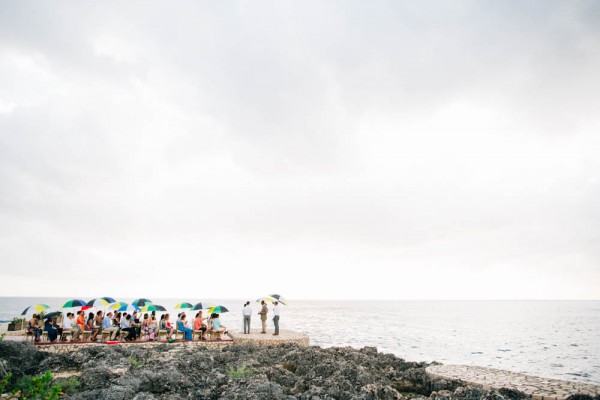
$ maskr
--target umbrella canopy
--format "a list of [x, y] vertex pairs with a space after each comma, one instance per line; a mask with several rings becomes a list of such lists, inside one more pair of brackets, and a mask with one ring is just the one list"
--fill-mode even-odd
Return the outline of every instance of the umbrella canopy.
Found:
[[214, 313], [219, 314], [229, 312], [229, 311], [226, 307], [219, 305], [209, 309], [209, 313]]
[[64, 303], [61, 308], [70, 308], [83, 307], [87, 307], [87, 302], [84, 301], [79, 299], [73, 299]]
[[190, 303], [186, 302], [182, 303], [180, 303], [175, 306], [175, 309], [190, 309], [194, 307], [195, 306]]
[[257, 303], [261, 303], [262, 301], [269, 302], [274, 303], [272, 302], [278, 301], [278, 300], [270, 296], [265, 296], [267, 297], [262, 297], [257, 299], [256, 301]]
[[140, 309], [140, 307], [134, 306], [134, 305], [123, 302], [115, 302], [108, 307], [108, 310], [116, 311], [121, 312], [136, 311]]
[[141, 309], [141, 312], [145, 312], [158, 311], [160, 312], [167, 311], [166, 308], [161, 305], [149, 304], [148, 304]]
[[102, 298], [98, 298], [90, 300], [87, 304], [87, 306], [92, 307], [106, 306], [112, 303], [116, 303], [116, 300], [110, 297], [100, 297]]
[[47, 319], [60, 316], [63, 313], [60, 311], [53, 311], [55, 312], [51, 312], [44, 315], [43, 319]]
[[278, 302], [282, 304], [287, 305], [287, 300], [282, 296], [278, 294], [271, 294], [270, 297], [274, 298]]
[[152, 304], [152, 301], [149, 299], [143, 298], [139, 298], [141, 299], [135, 299], [131, 304], [135, 306], [140, 308], [148, 304]]
[[49, 308], [49, 306], [44, 304], [34, 304], [34, 305], [27, 307], [21, 314], [21, 315], [25, 315], [29, 313], [39, 313]]
[[191, 308], [192, 311], [196, 311], [200, 310], [209, 309], [213, 307], [214, 307], [214, 305], [210, 303], [206, 303], [198, 302]]

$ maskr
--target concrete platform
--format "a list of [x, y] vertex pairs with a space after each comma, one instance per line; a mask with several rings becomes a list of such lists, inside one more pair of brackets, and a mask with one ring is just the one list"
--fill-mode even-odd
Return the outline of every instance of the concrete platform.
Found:
[[300, 333], [289, 330], [284, 330], [280, 330], [280, 335], [275, 336], [271, 331], [265, 334], [260, 333], [260, 330], [251, 330], [251, 334], [245, 334], [241, 332], [228, 332], [234, 343], [244, 343], [251, 342], [260, 345], [272, 346], [291, 343], [303, 346], [310, 346], [310, 340], [308, 336]]
[[600, 396], [600, 386], [556, 379], [549, 379], [502, 370], [484, 367], [461, 365], [435, 365], [427, 368], [426, 372], [433, 381], [440, 380], [456, 381], [482, 387], [497, 389], [506, 388], [518, 390], [528, 395], [535, 400], [563, 400], [572, 395], [581, 394], [593, 397]]

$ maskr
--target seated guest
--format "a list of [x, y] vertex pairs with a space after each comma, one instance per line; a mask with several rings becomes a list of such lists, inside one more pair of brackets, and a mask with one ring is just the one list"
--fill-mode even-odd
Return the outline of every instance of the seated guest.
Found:
[[109, 332], [110, 336], [109, 337], [110, 340], [114, 340], [118, 334], [119, 328], [112, 326], [112, 319], [113, 315], [110, 311], [104, 318], [102, 322], [102, 328], [103, 332]]
[[96, 326], [95, 323], [95, 314], [91, 311], [88, 316], [88, 319], [86, 325], [86, 331], [91, 332], [90, 341], [95, 341], [99, 330]]
[[228, 333], [226, 326], [222, 325], [219, 316], [219, 314], [214, 314], [214, 317], [212, 317], [212, 330], [215, 331], [222, 332], [226, 334]]
[[153, 311], [150, 317], [150, 326], [154, 328], [157, 333], [159, 329], [159, 326], [158, 321], [157, 321], [155, 312]]
[[117, 328], [120, 328], [121, 314], [120, 312], [116, 312], [112, 320], [112, 325]]
[[185, 313], [181, 313], [179, 319], [177, 323], [177, 329], [180, 331], [184, 333], [184, 339], [187, 341], [192, 340], [193, 336], [193, 332], [192, 329], [188, 328], [186, 325], [186, 317]]
[[130, 341], [135, 340], [137, 336], [136, 333], [136, 328], [130, 326], [131, 316], [132, 315], [127, 315], [126, 317], [121, 319], [121, 329], [122, 331], [127, 333], [127, 336], [123, 339], [126, 341]]
[[66, 314], [66, 318], [64, 318], [63, 322], [63, 326], [61, 336], [61, 341], [65, 340], [62, 333], [67, 334], [65, 333], [70, 333], [73, 331], [73, 327], [74, 319], [73, 315], [70, 311]]
[[201, 331], [202, 333], [202, 337], [204, 340], [204, 333], [206, 332], [207, 328], [206, 324], [204, 322], [202, 311], [199, 311], [196, 315], [196, 317], [194, 321], [194, 331]]
[[131, 327], [134, 327], [136, 330], [136, 337], [139, 337], [141, 334], [141, 322], [138, 316], [138, 312], [136, 311], [134, 311], [130, 322]]
[[166, 330], [167, 332], [167, 339], [171, 339], [172, 335], [175, 330], [171, 323], [169, 319], [170, 314], [165, 314], [161, 316], [161, 321], [160, 326], [162, 330]]
[[56, 323], [56, 318], [48, 318], [45, 322], [45, 326], [44, 330], [48, 333], [48, 337], [51, 342], [53, 342], [57, 339], [58, 335], [62, 333], [62, 329], [58, 328], [57, 324]]
[[148, 340], [153, 341], [155, 337], [156, 333], [155, 328], [151, 325], [151, 321], [148, 314], [146, 312], [143, 317], [142, 324], [142, 331], [148, 336]]
[[97, 336], [102, 334], [103, 328], [103, 311], [98, 311], [94, 319], [94, 325], [98, 330], [95, 335], [92, 339], [94, 342], [97, 338]]
[[33, 335], [36, 342], [40, 341], [40, 337], [42, 333], [41, 322], [40, 322], [38, 314], [33, 314], [31, 319], [28, 323], [27, 328], [27, 332], [32, 334]]
[[78, 341], [79, 335], [83, 333], [86, 329], [87, 327], [85, 322], [85, 318], [84, 311], [80, 310], [77, 314], [76, 324], [77, 330], [74, 330], [73, 337], [73, 341]]

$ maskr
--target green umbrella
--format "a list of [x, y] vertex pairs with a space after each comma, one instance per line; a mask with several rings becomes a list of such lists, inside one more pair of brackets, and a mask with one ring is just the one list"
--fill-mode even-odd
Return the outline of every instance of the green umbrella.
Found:
[[87, 306], [87, 302], [84, 301], [79, 299], [72, 299], [63, 304], [64, 305], [60, 308], [71, 308], [82, 307]]
[[218, 314], [229, 312], [229, 311], [226, 307], [219, 305], [218, 306], [210, 308], [208, 312], [211, 314], [215, 313]]
[[135, 306], [140, 308], [148, 304], [152, 304], [152, 301], [148, 299], [144, 298], [139, 298], [141, 299], [135, 299], [131, 304]]
[[191, 310], [194, 311], [202, 310], [207, 309], [214, 307], [214, 305], [210, 303], [205, 303], [199, 302], [193, 306]]
[[195, 306], [190, 303], [186, 302], [182, 303], [180, 303], [175, 306], [175, 309], [190, 309], [194, 307]]
[[166, 308], [160, 305], [150, 304], [148, 304], [141, 309], [140, 312], [144, 313], [147, 312], [158, 311], [160, 312], [167, 311]]

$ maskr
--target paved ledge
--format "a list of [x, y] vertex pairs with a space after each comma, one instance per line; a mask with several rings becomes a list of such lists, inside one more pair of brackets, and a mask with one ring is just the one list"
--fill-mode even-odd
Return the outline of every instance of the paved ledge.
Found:
[[280, 335], [274, 336], [271, 331], [265, 334], [261, 334], [259, 330], [252, 330], [250, 334], [244, 334], [240, 332], [229, 332], [229, 335], [232, 339], [234, 343], [244, 343], [251, 342], [263, 346], [274, 346], [291, 343], [302, 346], [310, 346], [310, 341], [308, 336], [300, 333], [289, 330], [280, 330]]
[[535, 400], [563, 400], [572, 395], [581, 394], [593, 397], [600, 396], [600, 386], [569, 381], [542, 378], [508, 371], [476, 366], [456, 365], [435, 365], [427, 368], [426, 372], [433, 381], [446, 380], [455, 381], [488, 388], [498, 389], [505, 388], [517, 390], [525, 393]]

